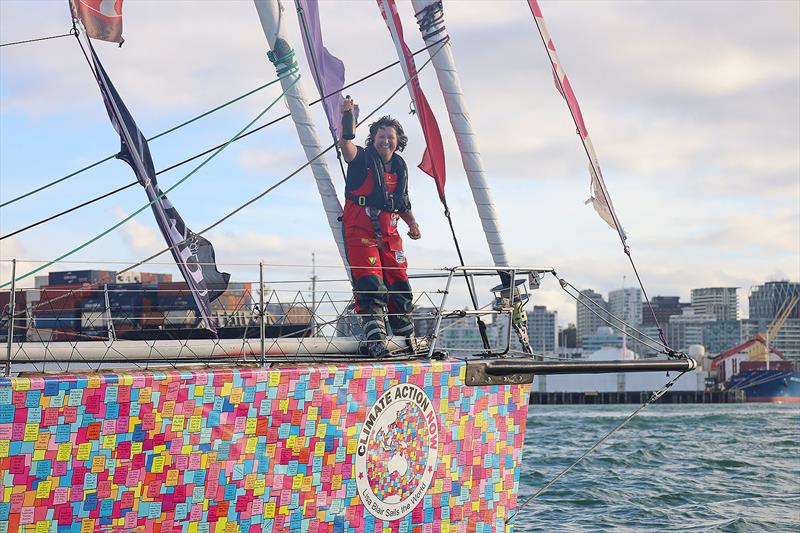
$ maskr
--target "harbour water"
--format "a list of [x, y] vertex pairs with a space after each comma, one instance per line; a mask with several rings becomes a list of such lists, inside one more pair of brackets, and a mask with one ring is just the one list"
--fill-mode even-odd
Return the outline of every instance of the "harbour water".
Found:
[[[525, 506], [515, 520], [515, 531], [531, 532], [640, 531], [800, 532], [800, 405], [746, 404], [651, 405], [545, 492]], [[635, 409], [634, 405], [558, 406], [531, 405], [521, 471], [520, 504]]]

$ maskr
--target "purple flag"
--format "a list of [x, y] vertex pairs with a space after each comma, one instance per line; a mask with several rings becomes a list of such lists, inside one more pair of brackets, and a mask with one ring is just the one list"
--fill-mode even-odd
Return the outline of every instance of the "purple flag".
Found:
[[[344, 85], [345, 69], [343, 62], [329, 52], [323, 44], [322, 34], [319, 17], [318, 0], [296, 0], [304, 47], [306, 55], [309, 61], [313, 76], [321, 97], [328, 95], [322, 102], [326, 113], [331, 131], [335, 134], [336, 139], [340, 139], [341, 127], [341, 106], [344, 99], [341, 91]], [[355, 117], [359, 116], [356, 108]]]

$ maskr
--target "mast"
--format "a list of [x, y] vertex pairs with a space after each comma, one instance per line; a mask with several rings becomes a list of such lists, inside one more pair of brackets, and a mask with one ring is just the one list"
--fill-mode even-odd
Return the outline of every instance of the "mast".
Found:
[[[493, 202], [487, 181], [475, 134], [472, 127], [449, 42], [445, 42], [440, 52], [433, 48], [428, 49], [446, 105], [451, 125], [455, 134], [462, 161], [491, 254], [495, 266], [509, 266]], [[423, 38], [428, 46], [441, 39], [446, 35], [441, 0], [411, 0]]]
[[[280, 79], [282, 87], [286, 93], [286, 101], [307, 159], [311, 162], [311, 167], [332, 233], [344, 265], [348, 266], [342, 228], [340, 220], [343, 210], [330, 176], [328, 168], [324, 158], [319, 156], [324, 150], [319, 141], [300, 80], [300, 73], [295, 69], [293, 73]], [[275, 58], [284, 60], [275, 68], [289, 68], [294, 62], [293, 56], [294, 52], [288, 43], [284, 26], [288, 21], [279, 0], [253, 0], [266, 38]], [[348, 278], [350, 273], [348, 268]]]

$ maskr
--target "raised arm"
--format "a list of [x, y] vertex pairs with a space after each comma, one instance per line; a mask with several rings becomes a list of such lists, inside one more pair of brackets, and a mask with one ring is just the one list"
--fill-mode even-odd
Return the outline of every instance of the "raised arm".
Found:
[[353, 100], [348, 96], [344, 101], [342, 105], [342, 134], [339, 140], [339, 146], [346, 162], [349, 163], [357, 156], [357, 150], [356, 146], [352, 141], [355, 137], [355, 133], [356, 125], [353, 110], [355, 105]]

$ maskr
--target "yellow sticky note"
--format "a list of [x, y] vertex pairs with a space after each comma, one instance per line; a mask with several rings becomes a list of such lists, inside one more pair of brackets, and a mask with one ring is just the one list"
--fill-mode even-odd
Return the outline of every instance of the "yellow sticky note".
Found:
[[58, 445], [58, 452], [56, 452], [56, 461], [69, 461], [69, 459], [72, 455], [72, 442], [63, 442]]
[[76, 457], [77, 461], [84, 461], [89, 459], [91, 453], [92, 445], [91, 443], [82, 443], [78, 445], [78, 449]]
[[23, 440], [27, 442], [32, 442], [37, 440], [39, 432], [39, 428], [38, 424], [26, 424], [24, 431]]
[[92, 464], [91, 471], [94, 473], [100, 473], [105, 469], [105, 465], [106, 459], [104, 455], [97, 455], [92, 458]]
[[51, 490], [52, 481], [48, 480], [44, 480], [39, 483], [37, 487], [36, 496], [37, 499], [45, 499], [49, 497]]

